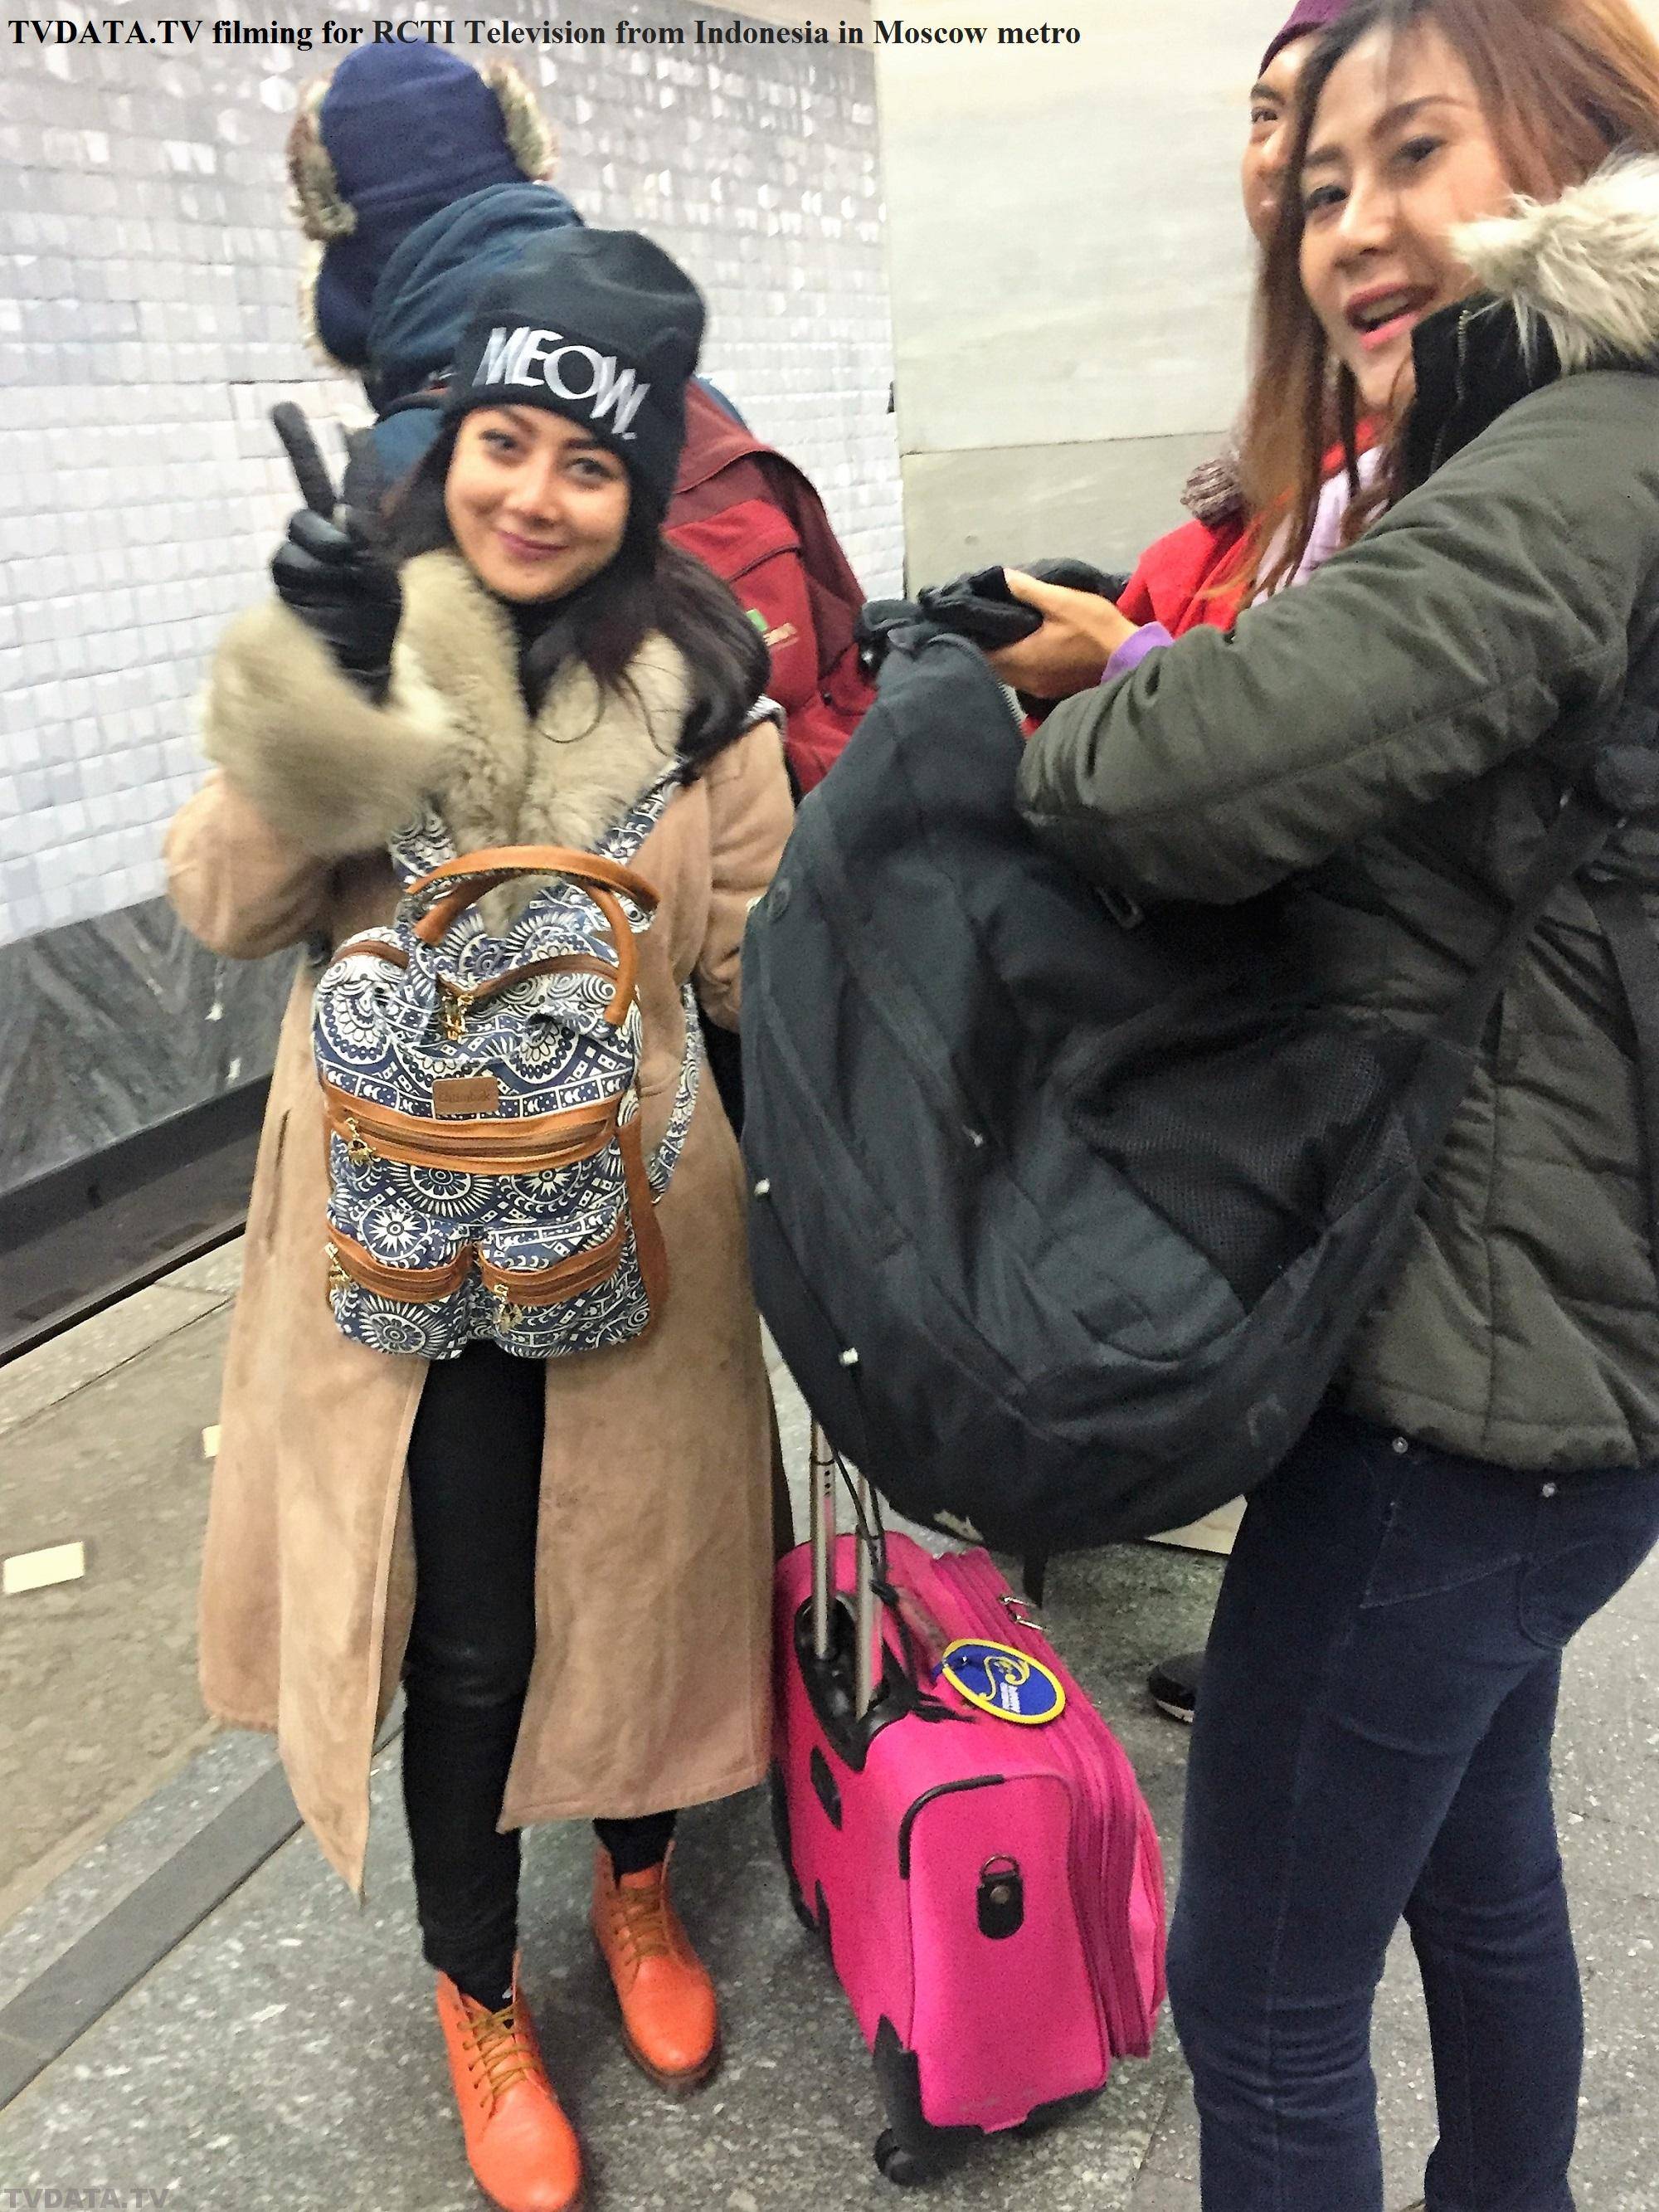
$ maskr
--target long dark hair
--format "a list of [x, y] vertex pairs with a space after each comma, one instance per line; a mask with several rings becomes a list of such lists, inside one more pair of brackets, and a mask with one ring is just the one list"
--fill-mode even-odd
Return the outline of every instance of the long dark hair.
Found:
[[[606, 568], [559, 603], [558, 616], [528, 649], [526, 665], [533, 683], [550, 678], [559, 661], [573, 653], [586, 665], [603, 694], [620, 695], [629, 688], [628, 669], [643, 641], [654, 630], [667, 637], [684, 654], [692, 675], [695, 697], [678, 749], [695, 773], [740, 736], [750, 706], [766, 687], [770, 659], [764, 641], [727, 586], [701, 562], [669, 544], [661, 535], [660, 519], [633, 485], [623, 544]], [[444, 503], [444, 486], [459, 429], [459, 420], [447, 423], [414, 471], [388, 499], [384, 513], [385, 550], [398, 564], [423, 552], [456, 547]]]
[[[1587, 177], [1614, 150], [1659, 152], [1659, 46], [1626, 0], [1356, 0], [1313, 51], [1297, 89], [1297, 113], [1277, 228], [1267, 251], [1258, 295], [1257, 356], [1243, 443], [1242, 474], [1255, 520], [1234, 584], [1260, 596], [1294, 575], [1312, 534], [1329, 445], [1340, 440], [1357, 488], [1358, 391], [1346, 365], [1332, 371], [1325, 333], [1303, 289], [1300, 262], [1304, 208], [1298, 182], [1321, 94], [1337, 66], [1363, 38], [1379, 29], [1401, 36], [1426, 24], [1437, 27], [1468, 70], [1514, 190], [1547, 201]], [[1344, 517], [1344, 540], [1355, 537], [1394, 496], [1394, 454], [1387, 449], [1376, 482]]]

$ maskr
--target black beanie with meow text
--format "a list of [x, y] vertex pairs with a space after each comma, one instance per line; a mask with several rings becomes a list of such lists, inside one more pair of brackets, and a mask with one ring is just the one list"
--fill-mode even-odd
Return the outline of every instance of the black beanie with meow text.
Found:
[[551, 234], [482, 288], [458, 348], [445, 410], [451, 419], [483, 406], [534, 406], [550, 410], [580, 425], [624, 462], [635, 483], [659, 517], [672, 495], [684, 435], [684, 392], [696, 365], [706, 313], [702, 296], [685, 273], [660, 249], [639, 233], [582, 228]]

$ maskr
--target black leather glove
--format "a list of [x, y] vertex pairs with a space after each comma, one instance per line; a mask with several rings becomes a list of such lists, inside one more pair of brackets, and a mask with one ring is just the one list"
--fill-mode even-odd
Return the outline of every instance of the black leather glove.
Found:
[[[865, 672], [873, 675], [884, 659], [891, 632], [923, 618], [934, 623], [989, 652], [1018, 642], [1041, 628], [1042, 616], [1011, 592], [1003, 567], [998, 566], [960, 576], [945, 584], [920, 588], [914, 601], [889, 600], [868, 602], [859, 617], [856, 632]], [[1077, 558], [1058, 558], [1030, 562], [1024, 570], [1039, 580], [1102, 595], [1115, 601], [1129, 581], [1127, 575], [1113, 575]], [[1054, 702], [1030, 701], [1019, 695], [1026, 713], [1046, 714]]]
[[402, 612], [402, 594], [395, 571], [373, 548], [357, 516], [342, 509], [342, 526], [307, 507], [293, 515], [286, 539], [271, 562], [271, 573], [279, 597], [325, 643], [342, 672], [375, 702], [384, 698], [388, 685], [391, 653]]

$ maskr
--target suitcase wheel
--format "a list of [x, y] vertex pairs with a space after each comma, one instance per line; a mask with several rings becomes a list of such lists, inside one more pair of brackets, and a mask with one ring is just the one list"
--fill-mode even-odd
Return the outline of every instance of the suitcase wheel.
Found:
[[883, 2177], [897, 2186], [915, 2186], [927, 2179], [927, 2170], [923, 2161], [902, 2146], [891, 2130], [885, 2130], [878, 2137], [874, 2146], [875, 2162]]

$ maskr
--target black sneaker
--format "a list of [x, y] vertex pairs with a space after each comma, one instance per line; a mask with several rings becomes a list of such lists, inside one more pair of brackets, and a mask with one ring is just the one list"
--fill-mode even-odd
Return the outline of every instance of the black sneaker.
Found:
[[1158, 1709], [1173, 1719], [1188, 1724], [1193, 1723], [1205, 1657], [1202, 1650], [1173, 1656], [1153, 1668], [1148, 1677], [1148, 1692]]

